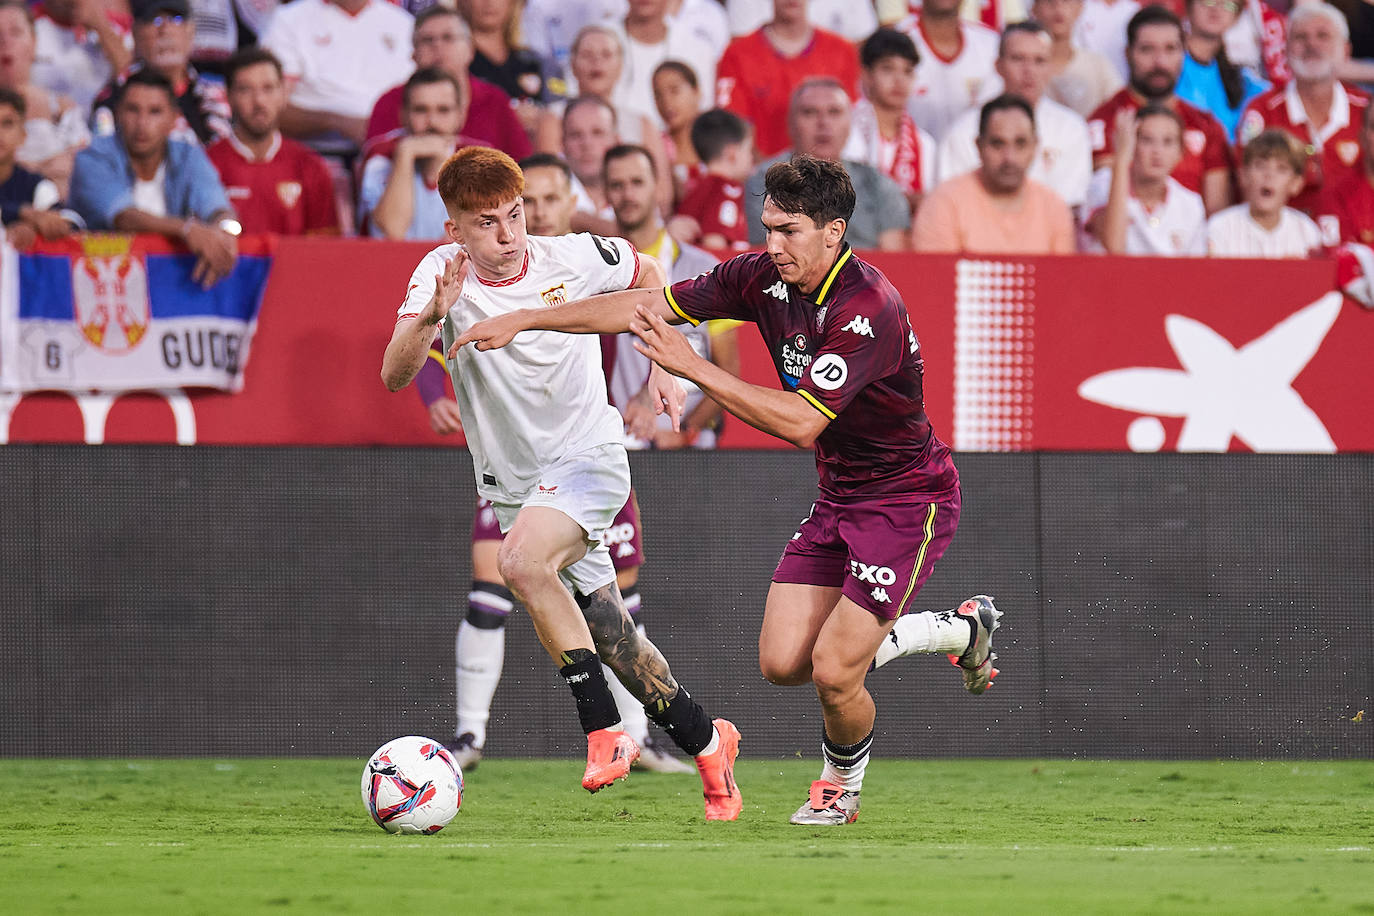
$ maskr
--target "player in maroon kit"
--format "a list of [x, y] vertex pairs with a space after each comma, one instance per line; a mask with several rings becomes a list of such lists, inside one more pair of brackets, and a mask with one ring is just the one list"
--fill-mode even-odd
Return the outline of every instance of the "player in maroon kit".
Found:
[[[791, 822], [812, 825], [844, 824], [856, 819], [864, 770], [868, 761], [876, 708], [863, 682], [872, 662], [916, 651], [944, 651], [962, 669], [967, 690], [981, 694], [996, 675], [990, 641], [1001, 615], [987, 596], [972, 597], [954, 611], [907, 615], [915, 630], [895, 652], [885, 644], [954, 534], [961, 509], [958, 476], [946, 445], [936, 437], [923, 409], [921, 350], [901, 298], [882, 274], [855, 256], [843, 237], [856, 201], [852, 183], [841, 164], [799, 155], [768, 169], [763, 212], [767, 251], [737, 256], [702, 275], [661, 289], [603, 295], [551, 309], [525, 309], [475, 324], [457, 338], [453, 350], [472, 342], [481, 350], [503, 346], [522, 330], [546, 329], [577, 333], [607, 333], [629, 328], [641, 337], [641, 350], [668, 371], [690, 379], [729, 411], [759, 429], [816, 452], [821, 488], [812, 511], [788, 544], [773, 576], [759, 640], [760, 670], [773, 684], [815, 684], [824, 713], [824, 769]], [[772, 353], [784, 390], [752, 385], [700, 358], [669, 324], [713, 318], [754, 321]]]

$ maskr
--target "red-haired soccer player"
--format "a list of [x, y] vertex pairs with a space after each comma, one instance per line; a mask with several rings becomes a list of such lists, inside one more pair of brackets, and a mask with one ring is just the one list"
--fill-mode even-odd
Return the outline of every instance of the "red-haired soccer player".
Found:
[[[499, 574], [526, 606], [541, 642], [571, 689], [588, 743], [588, 761], [582, 784], [592, 793], [625, 776], [640, 750], [623, 729], [599, 662], [603, 659], [656, 723], [695, 761], [703, 782], [708, 820], [735, 820], [743, 805], [732, 775], [740, 734], [730, 721], [710, 718], [673, 677], [660, 651], [638, 632], [625, 609], [607, 547], [598, 540], [628, 499], [630, 482], [621, 415], [607, 401], [598, 340], [546, 332], [530, 336], [498, 354], [460, 351], [448, 361], [482, 498], [490, 500], [505, 538], [498, 555]], [[445, 228], [450, 242], [427, 254], [412, 275], [382, 367], [382, 379], [393, 392], [407, 385], [422, 367], [439, 323], [447, 348], [460, 328], [516, 310], [532, 300], [548, 305], [609, 291], [660, 287], [665, 278], [657, 261], [642, 259], [627, 241], [584, 234], [547, 238], [526, 236], [522, 171], [508, 155], [485, 147], [468, 147], [454, 154], [441, 169], [437, 186], [450, 216]], [[682, 390], [659, 371], [653, 390], [670, 411], [681, 412]]]
[[[482, 351], [545, 336], [516, 334], [541, 328], [588, 334], [632, 329], [641, 339], [640, 350], [670, 372], [688, 378], [738, 418], [801, 447], [815, 446], [821, 487], [811, 513], [785, 548], [768, 593], [759, 641], [760, 668], [767, 679], [779, 685], [815, 684], [824, 717], [822, 774], [790, 822], [805, 825], [839, 825], [855, 820], [872, 738], [876, 707], [864, 684], [870, 665], [917, 652], [944, 652], [962, 669], [965, 689], [982, 694], [996, 674], [990, 642], [1000, 614], [988, 596], [971, 597], [953, 611], [905, 613], [955, 532], [961, 507], [957, 470], [924, 413], [920, 346], [900, 297], [881, 273], [855, 256], [843, 237], [856, 200], [852, 182], [841, 164], [802, 155], [774, 165], [766, 173], [763, 215], [767, 252], [740, 255], [699, 276], [658, 290], [616, 293], [551, 309], [524, 309], [469, 328], [455, 341], [453, 351], [472, 341]], [[719, 318], [753, 321], [772, 352], [785, 390], [755, 386], [704, 360], [670, 324]]]

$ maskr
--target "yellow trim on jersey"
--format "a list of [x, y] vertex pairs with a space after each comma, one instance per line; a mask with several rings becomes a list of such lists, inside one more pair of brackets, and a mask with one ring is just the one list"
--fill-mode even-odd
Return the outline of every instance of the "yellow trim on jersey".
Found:
[[935, 521], [937, 509], [937, 503], [930, 503], [924, 529], [925, 535], [919, 549], [908, 587], [897, 607], [899, 615], [913, 593], [929, 546], [933, 539]]
[[713, 337], [742, 326], [745, 322], [733, 319], [714, 319], [708, 321], [709, 334]]
[[832, 268], [821, 287], [815, 302], [818, 306], [823, 304], [826, 295], [839, 271], [852, 255], [852, 248], [846, 247], [845, 251], [840, 257]]
[[447, 369], [446, 361], [443, 353], [438, 349], [433, 348], [428, 351], [427, 358], [432, 359], [439, 363], [443, 367]]
[[695, 327], [700, 324], [700, 320], [693, 318], [684, 311], [677, 303], [672, 294], [670, 286], [665, 286], [663, 289], [667, 302], [676, 314]]
[[815, 397], [805, 390], [798, 389], [797, 392], [800, 395], [814, 407], [832, 421], [837, 418], [837, 414], [832, 411]]

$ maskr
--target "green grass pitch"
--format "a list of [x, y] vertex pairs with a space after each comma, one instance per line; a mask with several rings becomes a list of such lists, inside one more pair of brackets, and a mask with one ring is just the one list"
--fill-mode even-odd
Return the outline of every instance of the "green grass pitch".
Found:
[[799, 828], [786, 823], [818, 769], [817, 761], [745, 759], [736, 768], [746, 805], [738, 823], [704, 823], [697, 777], [639, 774], [592, 797], [579, 787], [580, 761], [486, 760], [468, 778], [463, 807], [453, 824], [435, 837], [389, 837], [368, 820], [359, 797], [362, 759], [18, 760], [3, 761], [4, 816], [0, 832], [0, 912], [22, 914], [100, 913], [638, 913], [707, 914], [872, 913], [1241, 914], [1374, 913], [1374, 763], [1363, 761], [1176, 762], [875, 760], [869, 767], [861, 818], [847, 828]]

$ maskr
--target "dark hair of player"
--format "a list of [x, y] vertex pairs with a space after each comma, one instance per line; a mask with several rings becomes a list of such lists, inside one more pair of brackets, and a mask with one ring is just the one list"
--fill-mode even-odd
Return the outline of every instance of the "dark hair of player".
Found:
[[1172, 11], [1164, 7], [1156, 5], [1149, 5], [1143, 7], [1131, 17], [1127, 26], [1127, 48], [1135, 46], [1139, 31], [1144, 27], [1155, 25], [1170, 25], [1177, 29], [1181, 40], [1183, 35], [1183, 25], [1178, 16]]
[[697, 115], [690, 128], [690, 139], [694, 150], [701, 161], [706, 164], [713, 162], [726, 151], [729, 146], [747, 142], [750, 136], [750, 125], [736, 114], [725, 109], [715, 108]]
[[765, 198], [785, 213], [805, 215], [819, 228], [837, 219], [850, 220], [855, 207], [855, 192], [849, 175], [841, 164], [804, 154], [795, 154], [790, 160], [774, 164], [765, 173]]
[[524, 188], [524, 178], [519, 166], [509, 155], [501, 151], [485, 147], [471, 146], [459, 150], [448, 159], [440, 170], [437, 188], [451, 216], [461, 212], [473, 212], [503, 204], [522, 195]]
[[22, 118], [26, 117], [27, 111], [26, 101], [22, 94], [14, 90], [7, 88], [0, 88], [0, 106], [7, 106], [13, 108], [19, 115]]
[[279, 79], [284, 75], [281, 63], [277, 56], [267, 49], [257, 46], [246, 46], [229, 57], [225, 65], [225, 84], [227, 89], [232, 89], [238, 74], [243, 70], [256, 65], [265, 64], [271, 65], [276, 72]]
[[177, 104], [176, 92], [170, 80], [162, 74], [147, 67], [140, 67], [128, 76], [119, 88], [119, 96], [121, 101], [126, 96], [128, 88], [135, 86], [143, 86], [161, 90], [165, 92], [171, 105], [175, 108]]
[[978, 137], [986, 136], [989, 122], [992, 115], [999, 111], [1016, 110], [1022, 111], [1031, 122], [1033, 133], [1035, 129], [1034, 109], [1027, 100], [1017, 94], [1009, 93], [1003, 93], [984, 104], [980, 111]]
[[678, 74], [687, 82], [692, 89], [699, 89], [699, 79], [691, 66], [679, 60], [670, 59], [662, 62], [654, 69], [652, 77], [656, 78], [659, 73], [665, 71], [670, 71]]
[[1276, 160], [1289, 166], [1295, 174], [1302, 175], [1309, 159], [1304, 144], [1289, 132], [1281, 128], [1267, 128], [1244, 145], [1242, 156], [1242, 164], [1247, 166], [1263, 160]]
[[602, 172], [603, 180], [611, 163], [621, 159], [629, 158], [635, 156], [643, 156], [649, 165], [651, 174], [656, 175], [656, 166], [652, 155], [648, 149], [642, 145], [625, 143], [627, 144], [618, 144], [610, 148], [603, 157]]
[[402, 94], [402, 106], [408, 109], [414, 89], [420, 86], [446, 83], [454, 87], [458, 104], [462, 105], [464, 101], [464, 89], [460, 82], [452, 75], [437, 67], [428, 67], [417, 70], [408, 78], [403, 87]]
[[913, 40], [905, 33], [892, 28], [885, 27], [878, 29], [862, 42], [859, 48], [859, 58], [861, 66], [866, 69], [871, 68], [885, 58], [898, 57], [909, 61], [913, 64], [919, 64], [920, 60], [919, 52]]
[[572, 171], [567, 162], [557, 155], [550, 153], [535, 153], [519, 160], [518, 164], [522, 172], [526, 173], [533, 169], [540, 168], [554, 168], [561, 172], [570, 184], [572, 179]]

